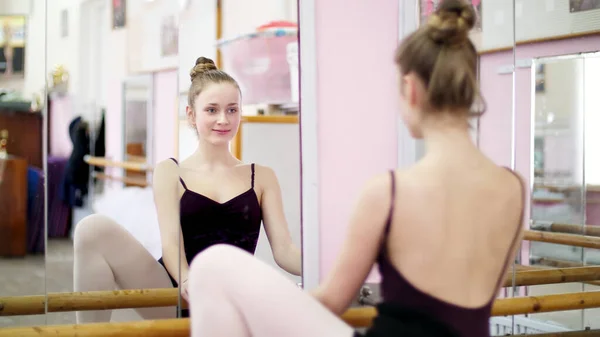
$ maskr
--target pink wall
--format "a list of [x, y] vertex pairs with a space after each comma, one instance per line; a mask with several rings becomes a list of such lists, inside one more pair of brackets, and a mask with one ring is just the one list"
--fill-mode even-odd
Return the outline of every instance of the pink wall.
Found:
[[[317, 37], [318, 119], [320, 210], [320, 233], [321, 275], [326, 274], [337, 256], [346, 231], [350, 214], [362, 186], [368, 178], [397, 166], [397, 116], [398, 112], [396, 70], [393, 63], [393, 53], [398, 41], [398, 1], [384, 1], [375, 6], [369, 1], [329, 0], [316, 2], [315, 14]], [[363, 22], [365, 18], [378, 18], [365, 25], [357, 25], [358, 20]]]
[[[501, 165], [510, 166], [511, 150], [510, 145], [511, 141], [512, 81], [511, 74], [504, 75], [498, 74], [499, 67], [512, 64], [512, 51], [481, 55], [480, 61], [481, 88], [488, 105], [488, 110], [481, 120], [479, 133], [480, 148], [491, 158]], [[516, 95], [516, 124], [515, 128], [516, 140], [516, 169], [526, 180], [530, 187], [531, 147], [531, 70], [527, 68], [517, 68], [515, 89]], [[597, 50], [600, 43], [600, 36], [516, 46], [516, 60], [523, 59], [561, 55], [593, 51]], [[524, 243], [522, 257], [524, 263], [528, 261], [528, 245]], [[529, 217], [529, 209], [527, 209], [527, 220]]]
[[170, 157], [176, 157], [175, 148], [175, 142], [177, 141], [176, 128], [176, 116], [177, 86], [178, 82], [177, 69], [171, 71], [167, 71], [155, 73], [154, 78], [154, 157], [155, 163]]

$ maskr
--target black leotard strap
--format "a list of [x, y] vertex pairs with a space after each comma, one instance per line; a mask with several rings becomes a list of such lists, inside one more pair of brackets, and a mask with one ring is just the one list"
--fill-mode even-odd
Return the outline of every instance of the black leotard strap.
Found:
[[252, 190], [254, 188], [255, 174], [255, 165], [253, 162], [251, 165], [251, 186]]
[[[184, 188], [186, 191], [187, 189], [187, 187], [185, 183], [181, 177], [179, 177], [180, 182]], [[169, 158], [172, 160], [179, 166], [179, 165], [178, 161], [174, 158]]]
[[389, 232], [391, 225], [394, 212], [395, 198], [396, 191], [395, 182], [395, 174], [393, 170], [390, 171], [391, 183], [391, 202], [389, 212], [384, 232], [386, 236]]

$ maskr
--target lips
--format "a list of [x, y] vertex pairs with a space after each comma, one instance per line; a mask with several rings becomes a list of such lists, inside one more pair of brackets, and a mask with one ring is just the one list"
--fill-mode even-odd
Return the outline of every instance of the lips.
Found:
[[212, 130], [215, 132], [221, 135], [224, 135], [230, 132], [232, 130]]

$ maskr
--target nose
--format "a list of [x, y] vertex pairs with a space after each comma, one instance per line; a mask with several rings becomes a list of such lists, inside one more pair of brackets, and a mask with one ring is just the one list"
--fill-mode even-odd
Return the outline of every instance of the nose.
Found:
[[227, 115], [226, 113], [220, 113], [218, 118], [217, 120], [217, 124], [221, 125], [226, 124], [228, 124], [228, 120]]

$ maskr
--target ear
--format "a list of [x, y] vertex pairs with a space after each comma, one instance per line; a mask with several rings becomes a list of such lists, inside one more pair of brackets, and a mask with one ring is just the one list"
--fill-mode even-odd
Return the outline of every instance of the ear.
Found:
[[414, 107], [417, 103], [418, 99], [417, 98], [417, 90], [414, 76], [408, 75], [402, 76], [402, 85], [403, 93], [405, 100], [410, 107]]
[[195, 126], [196, 125], [195, 116], [194, 110], [189, 106], [186, 106], [186, 113], [187, 119], [190, 124], [191, 125]]

